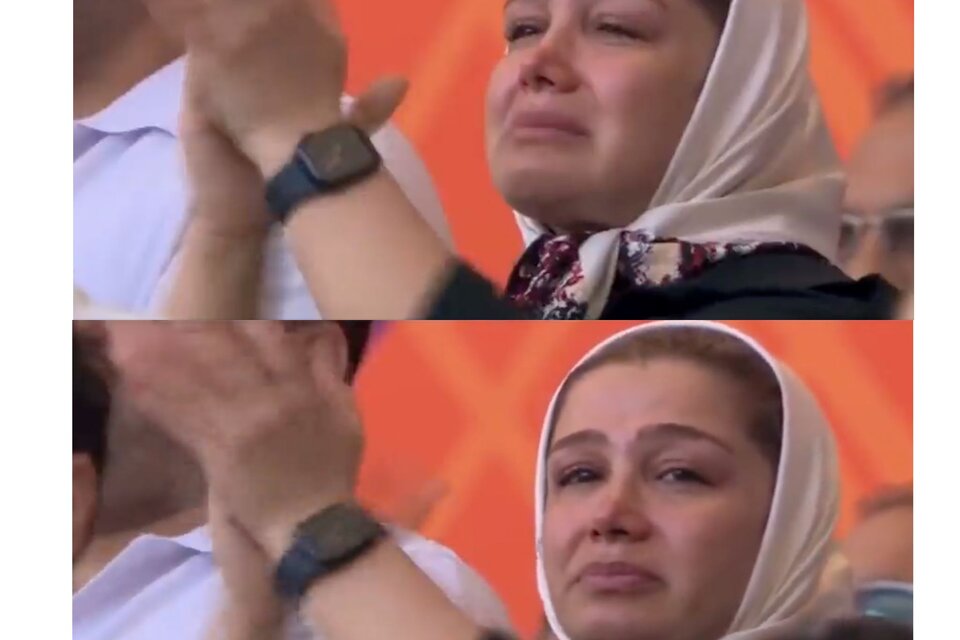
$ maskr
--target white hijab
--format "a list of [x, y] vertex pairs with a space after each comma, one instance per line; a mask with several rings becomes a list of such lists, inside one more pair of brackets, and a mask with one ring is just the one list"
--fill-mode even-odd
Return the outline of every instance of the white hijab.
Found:
[[[626, 230], [643, 230], [661, 238], [674, 238], [691, 242], [791, 242], [806, 245], [833, 261], [836, 257], [841, 222], [840, 207], [844, 184], [838, 160], [808, 70], [808, 26], [804, 0], [733, 0], [728, 19], [703, 91], [666, 174], [649, 206]], [[579, 249], [589, 296], [587, 318], [598, 318], [605, 304], [615, 273], [619, 228], [592, 235]], [[514, 211], [526, 247], [549, 230], [534, 220]]]
[[553, 397], [544, 420], [539, 449], [535, 493], [535, 520], [538, 588], [549, 624], [559, 640], [571, 640], [562, 630], [551, 602], [541, 555], [544, 511], [547, 487], [546, 458], [554, 422], [557, 398], [572, 373], [624, 339], [645, 332], [682, 327], [697, 327], [729, 334], [741, 340], [759, 353], [774, 369], [782, 391], [784, 418], [781, 455], [770, 513], [756, 563], [738, 612], [724, 640], [764, 640], [772, 638], [797, 621], [816, 594], [822, 572], [832, 550], [831, 539], [838, 513], [839, 473], [835, 446], [830, 427], [815, 398], [799, 378], [750, 337], [722, 324], [702, 321], [664, 321], [640, 325], [613, 336], [592, 349], [570, 372]]

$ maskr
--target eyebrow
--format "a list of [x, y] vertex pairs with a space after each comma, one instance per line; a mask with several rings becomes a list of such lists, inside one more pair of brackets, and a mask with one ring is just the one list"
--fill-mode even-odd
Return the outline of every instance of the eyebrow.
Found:
[[[647, 425], [638, 429], [633, 439], [633, 443], [682, 440], [693, 441], [705, 441], [719, 447], [732, 454], [733, 450], [729, 445], [716, 437], [690, 425], [666, 422]], [[609, 438], [601, 431], [593, 429], [585, 429], [563, 437], [555, 441], [549, 449], [547, 454], [548, 458], [560, 450], [585, 444], [604, 445], [609, 444]]]
[[[529, 2], [533, 0], [507, 0], [503, 4], [503, 12], [506, 13], [507, 9], [512, 4], [516, 2]], [[658, 6], [661, 10], [666, 11], [667, 7], [665, 0], [648, 0]]]
[[506, 0], [503, 7], [503, 12], [506, 12], [510, 5], [519, 2], [523, 2], [527, 3], [536, 2], [536, 0]]

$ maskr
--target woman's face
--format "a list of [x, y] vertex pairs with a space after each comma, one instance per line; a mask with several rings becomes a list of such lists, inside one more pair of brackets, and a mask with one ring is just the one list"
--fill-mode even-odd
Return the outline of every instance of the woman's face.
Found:
[[725, 634], [738, 608], [753, 569], [765, 527], [775, 482], [773, 466], [748, 434], [748, 388], [710, 368], [680, 359], [655, 359], [648, 362], [606, 364], [574, 382], [559, 415], [547, 460], [547, 494], [543, 531], [543, 560], [552, 602], [565, 632], [575, 640], [713, 640]]
[[513, 208], [554, 227], [568, 230], [606, 228], [628, 225], [646, 208], [663, 178], [695, 106], [719, 41], [720, 25], [699, 0], [508, 0], [502, 17], [509, 51], [493, 72], [487, 92], [486, 141], [489, 165], [497, 188]]

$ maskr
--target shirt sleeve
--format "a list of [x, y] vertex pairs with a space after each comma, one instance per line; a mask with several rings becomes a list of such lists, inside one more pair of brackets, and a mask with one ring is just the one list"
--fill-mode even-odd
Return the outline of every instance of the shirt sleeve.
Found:
[[395, 537], [403, 550], [414, 563], [443, 591], [450, 601], [480, 627], [511, 633], [513, 628], [505, 605], [486, 581], [449, 548], [410, 532], [395, 530]]
[[432, 320], [515, 320], [532, 319], [511, 304], [498, 294], [495, 285], [463, 262], [458, 262], [425, 317]]

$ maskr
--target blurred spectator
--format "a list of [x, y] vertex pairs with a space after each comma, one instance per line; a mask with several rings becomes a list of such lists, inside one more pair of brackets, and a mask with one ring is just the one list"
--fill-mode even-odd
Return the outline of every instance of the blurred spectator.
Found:
[[841, 255], [851, 276], [860, 277], [870, 274], [879, 274], [904, 292], [912, 291], [914, 274], [914, 82], [912, 77], [889, 84], [881, 95], [876, 121], [855, 150], [848, 167], [848, 185], [845, 201], [846, 212], [841, 243]]
[[774, 640], [912, 640], [913, 636], [912, 628], [886, 620], [868, 618], [851, 618], [818, 623], [813, 625], [808, 629], [787, 633]]
[[[206, 518], [207, 486], [199, 467], [179, 445], [135, 412], [121, 383], [114, 417], [109, 428], [109, 457], [93, 539], [74, 565], [73, 637], [78, 640], [123, 638], [133, 640], [199, 639], [206, 637], [209, 624], [225, 596], [223, 576], [214, 558], [210, 527], [202, 526]], [[449, 550], [427, 539], [402, 531], [395, 531], [397, 544], [441, 589], [469, 615], [491, 618], [502, 614], [502, 607], [487, 585]], [[328, 367], [339, 361], [343, 376], [350, 380], [362, 356], [369, 331], [369, 322], [323, 323], [286, 323], [287, 332], [299, 332], [315, 355], [315, 366]], [[275, 628], [262, 637], [310, 638], [303, 627], [292, 619], [285, 635]], [[272, 600], [258, 602], [258, 616], [271, 614]], [[248, 621], [252, 614], [248, 609], [240, 617]]]
[[111, 401], [111, 390], [102, 365], [104, 361], [100, 336], [82, 327], [75, 327], [73, 334], [73, 507], [73, 561], [86, 549], [92, 536], [106, 455], [107, 437], [106, 433]]
[[854, 582], [860, 584], [876, 581], [891, 581], [913, 583], [913, 504], [912, 485], [886, 488], [863, 502], [860, 508], [860, 521], [844, 542], [845, 553], [850, 563]]
[[[143, 315], [157, 314], [177, 255], [186, 237], [188, 197], [178, 136], [178, 123], [184, 74], [181, 39], [153, 13], [150, 0], [74, 0], [74, 277], [77, 286], [104, 308]], [[265, 273], [262, 294], [263, 314], [271, 318], [316, 319], [317, 310], [281, 234], [270, 234], [259, 260]], [[371, 138], [386, 164], [413, 205], [448, 244], [450, 237], [442, 207], [425, 167], [407, 140], [395, 129], [387, 125]], [[343, 98], [344, 108], [349, 108], [350, 99]]]

